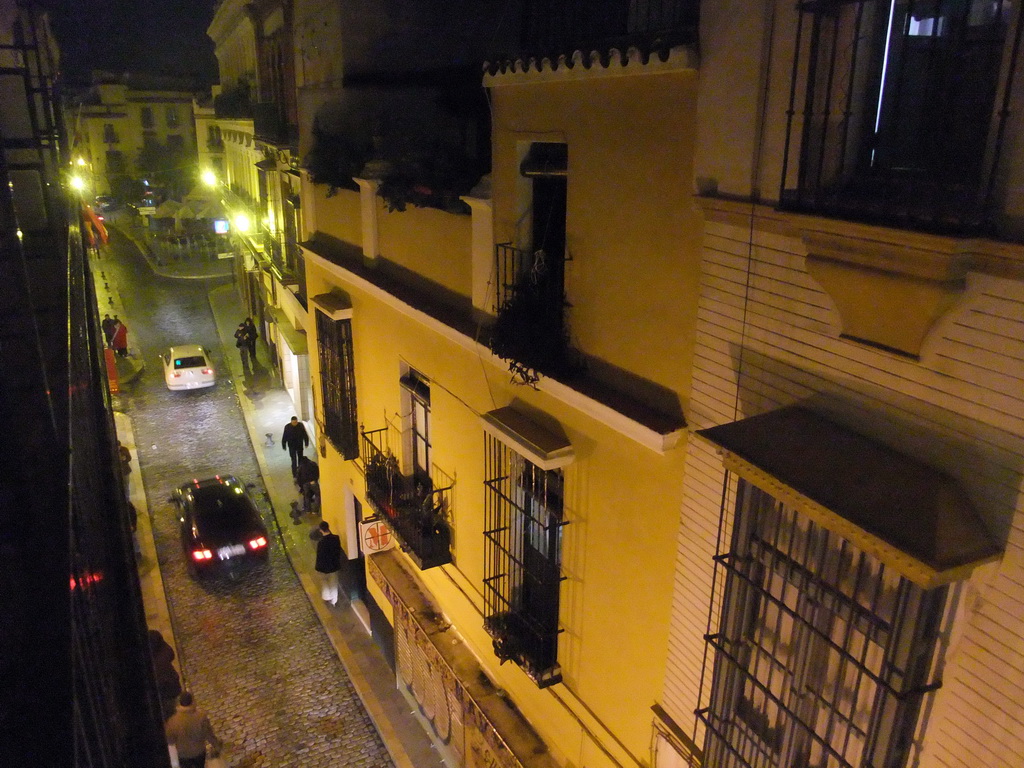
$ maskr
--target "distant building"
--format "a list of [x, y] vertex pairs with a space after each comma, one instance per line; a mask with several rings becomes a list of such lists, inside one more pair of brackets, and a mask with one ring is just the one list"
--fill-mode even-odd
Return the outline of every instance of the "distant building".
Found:
[[93, 194], [113, 195], [129, 203], [129, 196], [137, 195], [143, 179], [153, 187], [177, 187], [168, 191], [172, 194], [184, 194], [196, 182], [196, 126], [193, 110], [194, 86], [180, 79], [138, 74], [119, 75], [98, 71], [93, 73], [93, 84], [87, 92], [78, 96], [69, 113], [68, 123], [72, 141], [72, 161], [84, 160], [87, 186]]

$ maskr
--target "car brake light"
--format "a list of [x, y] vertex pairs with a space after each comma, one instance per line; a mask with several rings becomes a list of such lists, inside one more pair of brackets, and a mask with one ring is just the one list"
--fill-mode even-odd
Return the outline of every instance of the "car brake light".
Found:
[[249, 544], [250, 548], [254, 550], [259, 549], [266, 546], [267, 542], [266, 538], [261, 536], [257, 538], [250, 541]]
[[174, 371], [173, 370], [172, 375], [174, 378], [178, 378], [182, 376], [181, 375], [180, 371]]
[[197, 561], [210, 560], [213, 556], [211, 551], [207, 549], [203, 549], [201, 550], [194, 550], [192, 553], [193, 558]]
[[205, 375], [212, 375], [215, 371], [211, 368], [203, 368], [202, 370], [202, 374]]

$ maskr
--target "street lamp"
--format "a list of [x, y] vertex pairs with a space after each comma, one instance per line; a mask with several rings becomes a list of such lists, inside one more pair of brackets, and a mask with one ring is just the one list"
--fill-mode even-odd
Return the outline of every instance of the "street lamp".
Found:
[[71, 187], [75, 190], [79, 192], [83, 192], [85, 190], [86, 186], [84, 179], [80, 176], [74, 175], [70, 177], [69, 183]]
[[248, 232], [251, 226], [251, 223], [247, 215], [241, 213], [235, 215], [234, 220], [235, 228], [237, 232], [242, 233]]
[[203, 182], [208, 186], [212, 188], [216, 188], [218, 184], [218, 180], [216, 174], [211, 170], [204, 170], [201, 176]]

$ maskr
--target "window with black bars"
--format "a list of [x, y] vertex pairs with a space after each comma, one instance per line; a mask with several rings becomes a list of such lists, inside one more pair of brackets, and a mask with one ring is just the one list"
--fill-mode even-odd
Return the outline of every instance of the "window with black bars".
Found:
[[518, 664], [540, 688], [562, 681], [557, 659], [561, 548], [563, 526], [563, 475], [561, 470], [543, 470], [492, 436], [485, 435], [485, 482], [485, 627], [492, 639], [496, 655], [502, 661], [511, 660]]
[[323, 432], [327, 438], [346, 460], [359, 458], [358, 423], [351, 319], [335, 320], [317, 309], [316, 317], [319, 346], [320, 373], [323, 409]]
[[715, 557], [724, 588], [719, 628], [707, 637], [715, 660], [708, 707], [697, 711], [706, 726], [705, 756], [707, 764], [725, 768], [899, 768], [908, 764], [922, 699], [939, 684], [930, 679], [948, 588], [923, 589], [832, 532], [754, 486], [739, 479], [731, 551]]
[[987, 228], [992, 215], [992, 192], [1004, 146], [1003, 135], [1014, 71], [1017, 67], [1021, 21], [1010, 0], [805, 0], [799, 3], [781, 195], [782, 207], [949, 234], [966, 234]]

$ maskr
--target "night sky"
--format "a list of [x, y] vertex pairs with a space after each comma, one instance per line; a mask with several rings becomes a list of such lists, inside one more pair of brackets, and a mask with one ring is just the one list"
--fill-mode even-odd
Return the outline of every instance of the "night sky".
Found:
[[54, 30], [60, 44], [65, 81], [72, 84], [88, 82], [90, 70], [101, 69], [117, 72], [141, 72], [155, 74], [193, 76], [203, 85], [217, 81], [217, 70], [212, 41], [205, 34], [212, 18], [215, 0], [36, 0], [49, 10]]

